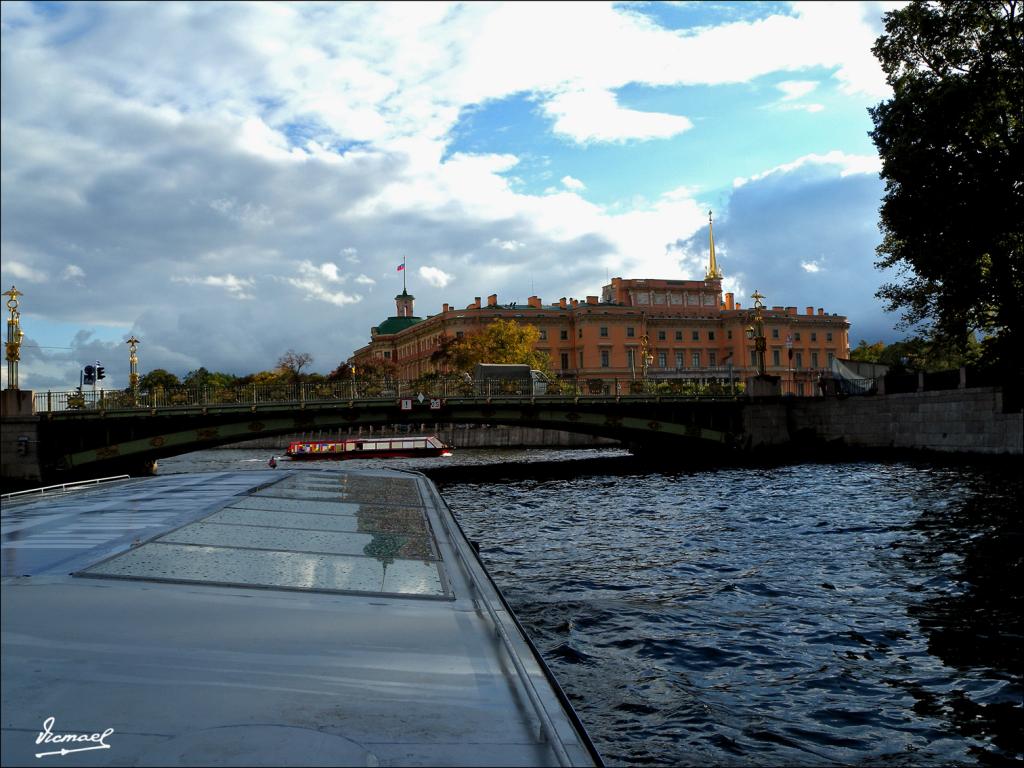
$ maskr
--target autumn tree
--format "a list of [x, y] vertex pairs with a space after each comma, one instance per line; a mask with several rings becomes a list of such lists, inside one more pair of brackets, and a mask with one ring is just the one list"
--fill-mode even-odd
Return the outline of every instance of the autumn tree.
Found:
[[302, 376], [301, 372], [302, 368], [313, 362], [313, 356], [309, 353], [299, 353], [290, 348], [277, 360], [277, 369], [285, 376], [295, 382], [301, 381]]
[[882, 286], [877, 294], [891, 311], [901, 311], [904, 328], [920, 323], [933, 340], [965, 351], [971, 330], [985, 335], [990, 360], [1009, 362], [1024, 345], [1024, 160], [1021, 133], [1024, 116], [1024, 34], [1020, 2], [989, 0], [917, 0], [885, 15], [885, 31], [873, 48], [894, 95], [870, 110], [875, 127], [871, 135], [880, 154], [886, 188], [879, 217], [883, 239], [878, 249], [877, 267], [898, 269], [897, 280]]
[[372, 357], [359, 362], [353, 366], [356, 378], [362, 380], [373, 380], [394, 378], [397, 374], [397, 366], [389, 359], [381, 357]]
[[539, 330], [533, 325], [498, 319], [490, 323], [481, 331], [455, 340], [444, 347], [444, 356], [448, 368], [453, 371], [470, 372], [479, 363], [516, 364], [526, 364], [535, 369], [548, 372], [550, 364], [548, 356], [534, 349], [541, 336]]

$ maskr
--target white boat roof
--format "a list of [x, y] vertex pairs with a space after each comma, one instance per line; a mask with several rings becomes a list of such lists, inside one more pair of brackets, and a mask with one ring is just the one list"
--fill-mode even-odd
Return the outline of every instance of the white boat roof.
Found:
[[592, 765], [601, 763], [575, 715], [476, 558], [456, 521], [431, 483], [416, 473], [327, 468], [172, 475], [127, 481], [63, 496], [4, 504], [2, 512], [2, 743], [0, 761], [5, 765], [37, 764], [37, 754], [65, 765]]

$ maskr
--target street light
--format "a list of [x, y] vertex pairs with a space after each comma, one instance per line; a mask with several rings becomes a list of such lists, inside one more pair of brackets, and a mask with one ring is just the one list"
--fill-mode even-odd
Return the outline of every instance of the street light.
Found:
[[642, 372], [642, 378], [646, 383], [648, 368], [654, 361], [653, 354], [649, 353], [649, 338], [647, 334], [645, 334], [641, 337], [640, 344], [640, 348]]
[[8, 377], [7, 390], [19, 390], [18, 373], [18, 365], [20, 358], [20, 348], [24, 335], [20, 327], [20, 317], [18, 297], [24, 294], [12, 286], [10, 290], [1, 294], [8, 297], [7, 306], [9, 313], [9, 317], [7, 321], [7, 336], [5, 350], [5, 358], [7, 362]]
[[756, 357], [756, 364], [758, 376], [766, 376], [765, 362], [766, 342], [762, 314], [763, 304], [761, 300], [765, 297], [755, 290], [751, 297], [754, 301], [753, 325], [746, 327], [746, 337], [754, 341]]
[[134, 405], [138, 405], [138, 389], [139, 377], [137, 371], [138, 358], [136, 353], [139, 340], [132, 335], [126, 342], [129, 346], [130, 354], [129, 360], [130, 366], [129, 385]]

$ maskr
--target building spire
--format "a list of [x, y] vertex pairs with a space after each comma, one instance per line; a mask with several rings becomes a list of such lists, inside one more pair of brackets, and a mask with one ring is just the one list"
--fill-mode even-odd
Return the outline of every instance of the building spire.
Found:
[[722, 279], [723, 276], [721, 271], [717, 266], [713, 236], [712, 217], [712, 213], [709, 209], [709, 235], [710, 249], [709, 264], [705, 280]]

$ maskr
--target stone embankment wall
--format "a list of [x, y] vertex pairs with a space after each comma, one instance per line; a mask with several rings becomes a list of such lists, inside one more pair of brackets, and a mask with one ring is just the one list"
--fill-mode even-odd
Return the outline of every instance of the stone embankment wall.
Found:
[[0, 457], [0, 479], [18, 481], [39, 481], [41, 476], [38, 458], [38, 417], [32, 414], [32, 391], [4, 390], [0, 394]]
[[232, 444], [231, 448], [248, 448], [284, 451], [292, 440], [334, 440], [360, 436], [373, 437], [386, 437], [394, 435], [417, 434], [436, 435], [445, 443], [462, 449], [475, 448], [521, 448], [525, 447], [580, 448], [618, 446], [619, 442], [611, 439], [561, 431], [512, 426], [499, 426], [491, 427], [425, 423], [417, 426], [410, 432], [401, 432], [388, 427], [378, 428], [320, 430], [292, 435], [264, 438]]
[[854, 448], [879, 449], [904, 449], [956, 453], [1023, 455], [1024, 451], [1024, 414], [1020, 411], [1004, 413], [1003, 390], [992, 387], [872, 396], [790, 401], [751, 407], [745, 417], [747, 434], [752, 448], [818, 440]]

